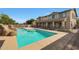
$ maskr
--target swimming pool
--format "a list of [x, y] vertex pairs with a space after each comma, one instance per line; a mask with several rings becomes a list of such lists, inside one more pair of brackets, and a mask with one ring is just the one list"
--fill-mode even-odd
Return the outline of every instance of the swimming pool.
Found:
[[44, 39], [51, 36], [55, 35], [56, 33], [46, 31], [42, 30], [36, 29], [29, 31], [31, 30], [21, 29], [17, 29], [17, 38], [18, 48], [20, 48], [31, 44]]

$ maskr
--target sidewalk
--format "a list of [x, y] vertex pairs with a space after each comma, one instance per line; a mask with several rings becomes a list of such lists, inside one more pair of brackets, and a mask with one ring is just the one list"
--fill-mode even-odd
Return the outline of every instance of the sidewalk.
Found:
[[79, 49], [79, 39], [78, 41], [79, 37], [79, 30], [77, 33], [77, 30], [74, 30], [73, 33], [70, 33], [66, 35], [57, 41], [43, 48], [42, 50], [68, 50], [75, 49]]
[[65, 48], [67, 50], [78, 50], [79, 48], [79, 29], [78, 32], [74, 34], [74, 35]]

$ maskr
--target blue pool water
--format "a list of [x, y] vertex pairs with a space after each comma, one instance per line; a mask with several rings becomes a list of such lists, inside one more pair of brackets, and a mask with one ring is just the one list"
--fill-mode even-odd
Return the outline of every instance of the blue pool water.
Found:
[[17, 38], [18, 48], [20, 48], [28, 45], [41, 40], [50, 36], [52, 36], [56, 34], [56, 33], [44, 31], [42, 30], [38, 30], [36, 29], [31, 31], [24, 29], [18, 29], [17, 32]]

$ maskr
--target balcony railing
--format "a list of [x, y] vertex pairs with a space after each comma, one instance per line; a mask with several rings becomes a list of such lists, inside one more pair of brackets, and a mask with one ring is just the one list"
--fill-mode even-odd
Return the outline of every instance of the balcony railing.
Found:
[[61, 18], [53, 19], [42, 19], [36, 21], [38, 22], [46, 22], [57, 21], [62, 21], [68, 19], [65, 17]]

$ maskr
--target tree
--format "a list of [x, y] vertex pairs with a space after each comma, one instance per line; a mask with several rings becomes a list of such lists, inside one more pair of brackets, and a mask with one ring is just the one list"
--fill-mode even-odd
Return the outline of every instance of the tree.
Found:
[[36, 26], [36, 22], [35, 19], [32, 23], [33, 26]]
[[33, 19], [29, 19], [31, 20], [26, 21], [26, 24], [30, 24], [30, 25], [36, 20]]
[[11, 19], [9, 19], [9, 24], [16, 24], [15, 20]]
[[5, 14], [0, 14], [0, 23], [5, 24], [15, 24], [16, 22], [11, 18], [7, 15]]
[[18, 25], [20, 24], [16, 22], [16, 25]]

